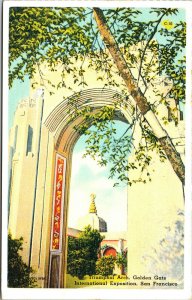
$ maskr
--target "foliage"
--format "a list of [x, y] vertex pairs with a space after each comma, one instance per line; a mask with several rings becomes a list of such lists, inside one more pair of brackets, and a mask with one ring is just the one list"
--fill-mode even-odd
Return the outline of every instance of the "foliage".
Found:
[[107, 256], [102, 256], [101, 259], [100, 257], [96, 263], [96, 274], [104, 276], [108, 276], [113, 274], [114, 266], [115, 268], [115, 264], [116, 258], [111, 255]]
[[13, 239], [10, 233], [8, 236], [8, 287], [16, 288], [20, 288], [35, 287], [36, 280], [32, 277], [31, 276], [34, 272], [32, 268], [27, 266], [23, 261], [21, 256], [18, 251], [22, 251], [23, 238], [17, 239]]
[[[48, 8], [34, 7], [30, 8], [24, 7], [14, 7], [10, 9], [9, 49], [10, 55], [9, 59], [10, 67], [10, 73], [9, 80], [11, 86], [14, 79], [24, 80], [24, 75], [27, 74], [31, 79], [36, 71], [36, 66], [38, 66], [42, 81], [44, 81], [44, 77], [41, 71], [41, 65], [45, 60], [53, 71], [58, 61], [62, 62], [64, 70], [67, 73], [71, 72], [71, 57], [75, 58], [80, 54], [85, 54], [90, 47], [90, 35], [88, 36], [87, 32], [90, 32], [88, 25], [84, 23], [86, 15], [84, 7], [76, 9], [70, 8], [61, 9], [59, 8]], [[45, 83], [49, 80], [45, 77]], [[81, 25], [82, 21], [84, 25]]]
[[184, 215], [183, 211], [178, 211], [178, 216], [174, 226], [170, 227], [166, 227], [166, 236], [162, 239], [157, 247], [153, 249], [153, 254], [149, 256], [144, 256], [144, 260], [148, 267], [150, 272], [155, 275], [160, 274], [165, 277], [178, 283], [178, 287], [183, 288], [184, 272]]
[[101, 242], [103, 238], [100, 234], [98, 230], [94, 229], [93, 228], [92, 230], [90, 225], [84, 228], [86, 229], [78, 236], [80, 237], [74, 238], [69, 236], [68, 239], [68, 245], [67, 268], [67, 273], [73, 276], [77, 276], [80, 280], [81, 279], [86, 275], [91, 275], [95, 274], [96, 264], [96, 262], [98, 258], [98, 253], [100, 245]]
[[118, 253], [116, 259], [115, 263], [116, 263], [117, 266], [121, 268], [122, 267], [127, 267], [127, 258], [124, 253]]
[[[73, 108], [69, 113], [74, 118], [80, 115], [88, 126], [83, 125], [76, 129], [82, 134], [87, 135], [87, 144], [86, 155], [92, 156], [101, 165], [106, 165], [109, 161], [112, 165], [109, 177], [117, 179], [117, 184], [122, 181], [131, 184], [139, 181], [145, 183], [151, 180], [149, 167], [152, 159], [151, 153], [155, 151], [159, 155], [161, 162], [166, 159], [163, 149], [147, 123], [135, 107], [130, 105], [131, 97], [99, 33], [91, 8], [53, 8], [13, 7], [10, 11], [10, 41], [9, 54], [10, 72], [9, 76], [10, 87], [15, 79], [24, 80], [26, 74], [31, 78], [38, 71], [43, 85], [53, 94], [57, 89], [62, 88], [72, 89], [71, 82], [67, 87], [66, 77], [71, 75], [74, 86], [73, 91], [78, 90], [87, 86], [85, 75], [87, 68], [95, 70], [98, 74], [97, 80], [103, 84], [103, 88], [111, 88], [120, 90], [124, 100], [117, 96], [117, 101], [110, 107], [106, 106], [98, 113], [88, 106], [82, 108], [77, 98], [69, 101]], [[102, 9], [108, 25], [125, 59], [127, 66], [132, 73], [133, 80], [148, 99], [151, 90], [156, 100], [151, 106], [151, 110], [158, 116], [159, 107], [163, 105], [168, 109], [168, 116], [159, 117], [160, 121], [166, 125], [172, 122], [177, 126], [180, 112], [185, 101], [185, 71], [186, 63], [185, 54], [186, 32], [186, 24], [180, 16], [180, 10], [173, 8], [147, 8], [143, 9], [123, 8]], [[126, 109], [131, 107], [131, 121], [122, 137], [115, 136], [114, 119], [119, 118], [120, 109]], [[45, 62], [53, 72], [59, 66], [62, 71], [60, 82], [56, 85], [45, 76], [41, 67]], [[179, 19], [170, 30], [162, 27], [161, 22], [165, 19], [170, 19], [175, 15]], [[141, 136], [137, 149], [134, 149], [134, 130], [138, 123], [141, 129]], [[130, 178], [129, 171], [136, 169], [140, 170], [139, 178]], [[132, 150], [135, 154], [135, 159], [127, 165], [127, 158]], [[175, 101], [176, 107], [172, 106], [171, 101]], [[94, 130], [87, 128], [94, 124]]]

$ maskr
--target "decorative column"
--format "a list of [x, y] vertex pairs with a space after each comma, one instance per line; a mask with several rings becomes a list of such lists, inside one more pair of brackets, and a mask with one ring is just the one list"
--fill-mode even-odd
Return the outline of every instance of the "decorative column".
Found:
[[49, 278], [49, 288], [59, 288], [60, 286], [61, 269], [62, 247], [62, 240], [63, 222], [64, 200], [65, 179], [66, 165], [66, 158], [57, 153], [56, 155], [55, 172], [54, 185], [53, 200], [52, 223], [51, 237], [50, 254]]

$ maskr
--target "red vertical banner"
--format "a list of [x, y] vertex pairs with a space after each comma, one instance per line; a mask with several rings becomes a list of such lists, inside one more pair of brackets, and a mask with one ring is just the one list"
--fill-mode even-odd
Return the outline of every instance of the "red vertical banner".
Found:
[[52, 221], [51, 242], [51, 251], [61, 251], [62, 249], [62, 238], [63, 218], [64, 198], [65, 177], [66, 162], [66, 158], [65, 158], [59, 154], [56, 154], [55, 173], [54, 185], [53, 202], [53, 210]]

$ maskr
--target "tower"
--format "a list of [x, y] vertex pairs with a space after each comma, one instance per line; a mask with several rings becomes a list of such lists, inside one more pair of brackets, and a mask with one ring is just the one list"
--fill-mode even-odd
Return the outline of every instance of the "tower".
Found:
[[84, 216], [79, 218], [78, 223], [78, 229], [82, 230], [87, 226], [89, 225], [93, 228], [91, 229], [96, 229], [100, 231], [98, 232], [107, 232], [107, 225], [106, 221], [97, 215], [97, 210], [95, 202], [96, 195], [95, 194], [91, 194], [90, 197], [90, 203], [89, 210], [88, 214]]
[[97, 211], [96, 207], [95, 202], [96, 195], [94, 194], [92, 194], [90, 195], [91, 201], [89, 209], [89, 213], [93, 213], [97, 215]]

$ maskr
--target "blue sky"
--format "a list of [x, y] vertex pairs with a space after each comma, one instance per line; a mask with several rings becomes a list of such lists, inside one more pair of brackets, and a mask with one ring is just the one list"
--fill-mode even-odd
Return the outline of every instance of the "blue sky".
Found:
[[13, 86], [9, 91], [9, 103], [8, 122], [8, 128], [10, 129], [13, 124], [13, 120], [15, 111], [20, 100], [25, 98], [29, 96], [29, 90], [30, 82], [27, 76], [25, 76], [25, 81], [23, 82], [19, 80], [15, 80]]

